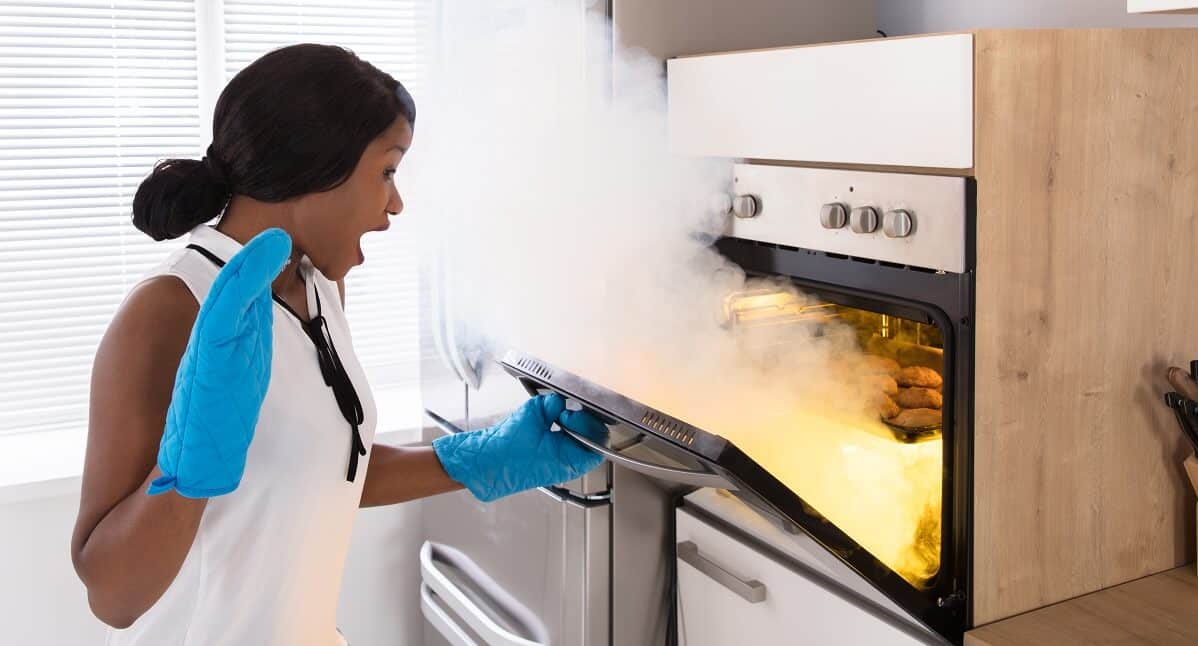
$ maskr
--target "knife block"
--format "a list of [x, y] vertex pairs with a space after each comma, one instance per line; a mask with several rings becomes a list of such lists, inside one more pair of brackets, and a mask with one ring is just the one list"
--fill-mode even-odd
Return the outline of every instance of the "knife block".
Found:
[[[1198, 494], [1198, 457], [1191, 455], [1185, 459], [1183, 464], [1191, 485], [1194, 489], [1196, 494]], [[1195, 540], [1198, 545], [1198, 532], [1196, 532]], [[1195, 503], [1196, 512], [1198, 514], [1198, 503]], [[1195, 570], [1198, 571], [1198, 565]]]

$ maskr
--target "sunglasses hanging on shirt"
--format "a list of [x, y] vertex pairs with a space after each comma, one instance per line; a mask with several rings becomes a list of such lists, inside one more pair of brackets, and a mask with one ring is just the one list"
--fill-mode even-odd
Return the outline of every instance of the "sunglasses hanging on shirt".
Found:
[[[316, 315], [306, 322], [275, 293], [271, 297], [298, 321], [315, 347], [319, 366], [325, 384], [332, 390], [339, 409], [351, 428], [351, 445], [346, 479], [349, 483], [355, 480], [360, 456], [366, 456], [367, 450], [361, 438], [360, 428], [364, 421], [364, 411], [352, 382], [337, 353], [327, 321], [323, 316], [319, 293], [314, 287]], [[187, 248], [196, 250], [219, 267], [223, 267], [225, 262], [207, 249], [195, 244], [189, 244]]]

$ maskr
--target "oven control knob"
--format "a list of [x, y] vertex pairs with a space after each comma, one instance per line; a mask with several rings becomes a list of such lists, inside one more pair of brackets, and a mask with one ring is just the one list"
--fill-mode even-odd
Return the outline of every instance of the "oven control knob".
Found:
[[884, 217], [883, 226], [884, 233], [887, 237], [894, 238], [902, 238], [911, 235], [914, 225], [914, 218], [910, 211], [902, 209], [898, 209], [887, 212]]
[[877, 230], [879, 222], [878, 214], [876, 209], [869, 206], [854, 208], [850, 215], [850, 229], [856, 233], [863, 234], [872, 233]]
[[760, 208], [758, 199], [754, 195], [748, 194], [742, 194], [735, 197], [733, 201], [733, 214], [739, 218], [752, 218], [758, 215]]
[[844, 227], [847, 222], [847, 209], [845, 205], [840, 203], [829, 203], [822, 206], [820, 214], [820, 221], [822, 226], [827, 229], [839, 229]]

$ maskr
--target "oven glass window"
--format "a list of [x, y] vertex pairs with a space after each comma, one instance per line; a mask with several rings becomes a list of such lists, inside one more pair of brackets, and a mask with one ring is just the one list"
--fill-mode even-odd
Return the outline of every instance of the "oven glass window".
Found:
[[[769, 365], [777, 383], [785, 381], [786, 370], [777, 364], [791, 362], [804, 392], [791, 398], [775, 392], [769, 404], [742, 396], [740, 401], [754, 401], [752, 414], [720, 422], [714, 430], [733, 442], [806, 501], [808, 505], [918, 589], [930, 586], [940, 567], [942, 507], [942, 416], [948, 387], [942, 333], [934, 324], [822, 301], [789, 290], [775, 291], [764, 289], [735, 294], [725, 301], [725, 318], [749, 357]], [[788, 346], [804, 345], [801, 353]]]

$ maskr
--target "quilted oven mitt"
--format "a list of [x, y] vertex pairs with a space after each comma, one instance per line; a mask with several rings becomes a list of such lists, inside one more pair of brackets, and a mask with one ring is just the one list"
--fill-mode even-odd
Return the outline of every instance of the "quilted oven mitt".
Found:
[[243, 473], [247, 454], [270, 378], [273, 321], [271, 284], [281, 271], [291, 253], [291, 239], [282, 229], [272, 228], [257, 235], [221, 269], [201, 306], [177, 372], [157, 462], [163, 475], [152, 482], [147, 492], [153, 496], [173, 489], [187, 498], [206, 498], [230, 493], [238, 487]]
[[532, 397], [502, 422], [490, 428], [442, 436], [433, 441], [433, 448], [448, 475], [465, 486], [479, 500], [487, 502], [528, 489], [557, 484], [577, 478], [597, 467], [603, 458], [564, 433], [552, 431], [550, 426], [559, 421], [573, 431], [600, 441], [606, 434], [606, 428], [586, 411], [566, 411], [563, 397], [555, 393]]

